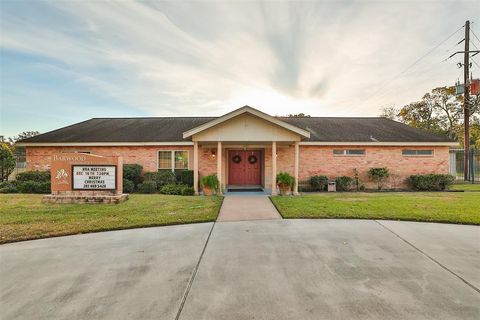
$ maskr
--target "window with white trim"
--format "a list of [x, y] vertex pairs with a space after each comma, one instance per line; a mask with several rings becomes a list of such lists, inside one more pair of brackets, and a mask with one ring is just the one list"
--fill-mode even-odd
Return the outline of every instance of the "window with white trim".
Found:
[[158, 151], [158, 170], [187, 170], [189, 162], [189, 153], [187, 150], [183, 151], [165, 150]]
[[350, 156], [348, 155], [355, 156], [360, 156], [365, 155], [365, 149], [335, 149], [334, 148], [333, 153], [335, 156]]
[[432, 156], [433, 154], [433, 150], [431, 149], [403, 149], [402, 151], [402, 155], [405, 156]]

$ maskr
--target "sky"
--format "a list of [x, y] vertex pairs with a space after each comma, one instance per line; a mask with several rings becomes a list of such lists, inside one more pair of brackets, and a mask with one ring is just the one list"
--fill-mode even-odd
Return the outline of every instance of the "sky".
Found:
[[[383, 107], [398, 107], [420, 99], [423, 94], [438, 86], [453, 85], [462, 75], [456, 64], [462, 60], [460, 56], [444, 61], [452, 53], [463, 48], [456, 43], [464, 38], [464, 20], [473, 20], [472, 28], [480, 38], [480, 1], [269, 1], [141, 1], [10, 1], [0, 0], [0, 134], [9, 137], [24, 131], [44, 132], [95, 117], [200, 116], [218, 116], [247, 104], [273, 115], [283, 115], [302, 112], [314, 116], [378, 116]], [[480, 54], [472, 67], [473, 77], [480, 77]], [[472, 36], [472, 45], [480, 48], [480, 41]]]

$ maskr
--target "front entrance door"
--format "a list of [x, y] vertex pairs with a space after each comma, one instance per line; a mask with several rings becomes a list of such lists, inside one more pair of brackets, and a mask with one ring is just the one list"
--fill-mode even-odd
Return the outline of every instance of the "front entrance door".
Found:
[[229, 185], [261, 185], [261, 152], [257, 150], [229, 150]]

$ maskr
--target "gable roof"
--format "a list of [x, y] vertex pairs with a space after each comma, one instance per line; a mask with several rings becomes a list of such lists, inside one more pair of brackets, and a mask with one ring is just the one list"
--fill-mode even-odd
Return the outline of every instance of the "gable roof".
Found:
[[300, 128], [283, 121], [276, 117], [273, 117], [256, 109], [249, 106], [245, 106], [224, 115], [201, 125], [197, 127], [191, 129], [183, 133], [183, 138], [187, 138], [193, 135], [208, 129], [233, 118], [243, 114], [248, 113], [258, 117], [268, 122], [270, 122], [290, 131], [296, 133], [305, 138], [310, 138], [310, 132], [306, 130]]
[[[168, 144], [173, 142], [177, 144], [191, 144], [190, 139], [184, 139], [184, 133], [215, 125], [221, 117], [152, 117], [150, 118], [95, 118], [19, 141], [19, 145], [66, 145], [70, 144], [101, 145], [130, 144], [134, 145], [149, 144]], [[357, 144], [361, 143], [370, 144], [387, 144], [412, 143], [448, 145], [457, 144], [443, 135], [438, 135], [397, 122], [383, 118], [319, 117], [308, 117], [294, 118], [269, 116], [271, 121], [281, 122], [283, 127], [296, 128], [297, 132], [307, 131], [309, 135], [301, 143], [336, 144]]]

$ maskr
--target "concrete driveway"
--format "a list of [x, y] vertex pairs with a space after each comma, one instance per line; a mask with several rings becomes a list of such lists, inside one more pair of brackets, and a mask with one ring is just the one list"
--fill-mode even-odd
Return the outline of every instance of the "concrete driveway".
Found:
[[480, 319], [480, 227], [406, 222], [350, 220], [263, 220], [258, 221], [223, 222], [109, 232], [15, 243], [0, 246], [0, 319], [6, 319]]

